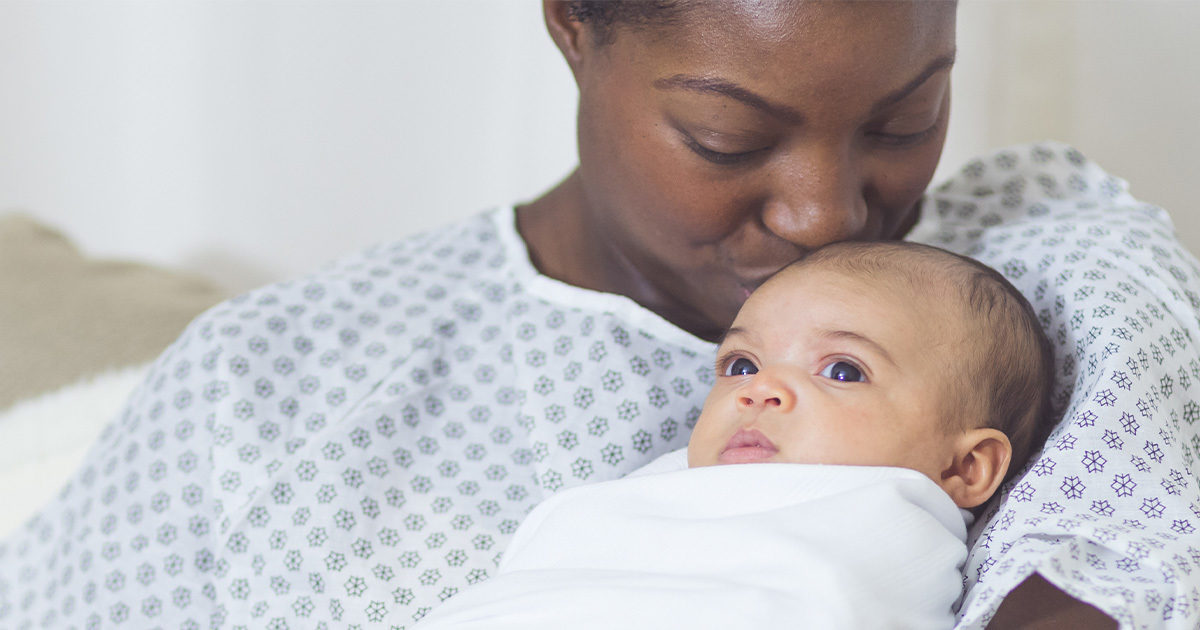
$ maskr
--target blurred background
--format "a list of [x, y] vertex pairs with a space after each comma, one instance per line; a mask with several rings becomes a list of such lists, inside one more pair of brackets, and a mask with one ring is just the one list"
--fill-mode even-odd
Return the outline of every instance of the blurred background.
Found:
[[[496, 204], [527, 201], [568, 173], [574, 163], [574, 88], [569, 72], [545, 32], [538, 0], [249, 1], [191, 0], [0, 0], [0, 212], [21, 211], [62, 230], [92, 255], [128, 258], [199, 272], [234, 292], [305, 272], [342, 253], [427, 228]], [[1195, 211], [1200, 179], [1200, 1], [998, 1], [962, 0], [958, 23], [959, 59], [954, 75], [954, 113], [939, 180], [975, 154], [1000, 145], [1053, 138], [1073, 144], [1112, 173], [1130, 181], [1134, 195], [1169, 209], [1186, 246], [1200, 252], [1200, 218]]]

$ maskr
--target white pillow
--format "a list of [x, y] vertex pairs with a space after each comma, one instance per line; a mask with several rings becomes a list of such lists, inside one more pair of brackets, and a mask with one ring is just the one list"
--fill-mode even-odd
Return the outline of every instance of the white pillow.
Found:
[[19, 403], [0, 413], [0, 444], [5, 445], [5, 457], [0, 458], [0, 512], [0, 539], [4, 537], [30, 517], [59, 490], [77, 468], [105, 425], [119, 412], [128, 396], [142, 380], [150, 367], [148, 363], [103, 372], [62, 388]]

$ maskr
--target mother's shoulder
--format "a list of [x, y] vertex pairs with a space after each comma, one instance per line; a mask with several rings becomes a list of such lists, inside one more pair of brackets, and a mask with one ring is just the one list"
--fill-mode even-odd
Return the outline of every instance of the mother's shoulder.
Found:
[[312, 273], [267, 285], [232, 298], [212, 308], [200, 318], [210, 325], [256, 319], [268, 311], [275, 320], [298, 320], [325, 311], [331, 315], [409, 308], [419, 301], [436, 301], [447, 298], [463, 289], [500, 281], [507, 254], [496, 233], [495, 215], [505, 209], [499, 208], [479, 213], [444, 226], [390, 241], [377, 243], [330, 261]]

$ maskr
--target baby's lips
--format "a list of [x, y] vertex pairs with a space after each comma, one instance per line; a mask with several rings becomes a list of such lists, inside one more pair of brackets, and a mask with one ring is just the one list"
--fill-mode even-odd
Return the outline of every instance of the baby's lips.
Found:
[[767, 437], [757, 430], [753, 429], [740, 429], [731, 438], [717, 459], [722, 464], [754, 463], [769, 459], [777, 453], [778, 449]]
[[738, 430], [730, 439], [725, 448], [727, 450], [731, 448], [754, 447], [763, 447], [772, 449], [778, 451], [777, 447], [762, 433], [756, 429], [747, 429], [743, 428]]

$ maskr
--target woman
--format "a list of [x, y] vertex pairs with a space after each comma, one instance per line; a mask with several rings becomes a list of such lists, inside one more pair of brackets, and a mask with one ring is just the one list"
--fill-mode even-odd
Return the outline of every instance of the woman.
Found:
[[[1093, 165], [1065, 147], [1036, 147], [980, 160], [946, 188], [923, 197], [945, 137], [954, 44], [953, 3], [602, 3], [546, 1], [546, 22], [580, 85], [578, 170], [541, 198], [518, 209], [499, 208], [456, 226], [364, 252], [316, 275], [253, 292], [201, 316], [166, 354], [58, 500], [0, 550], [0, 625], [289, 628], [411, 623], [465, 585], [488, 577], [514, 528], [534, 504], [562, 487], [618, 477], [685, 442], [712, 375], [712, 345], [750, 291], [775, 270], [820, 244], [838, 240], [915, 238], [973, 254], [1005, 271], [1036, 305], [1058, 344], [1066, 424], [1027, 476], [1009, 490], [973, 548], [961, 621], [971, 627], [1022, 622], [1021, 614], [1083, 627], [1194, 621], [1181, 567], [1165, 577], [1173, 555], [1187, 560], [1183, 536], [1198, 518], [1186, 510], [1197, 489], [1184, 474], [1190, 416], [1183, 393], [1195, 324], [1188, 301], [1199, 290], [1191, 257], [1179, 251], [1161, 212], [1141, 207]], [[1105, 430], [1135, 447], [1159, 449], [1131, 468]], [[1136, 533], [1130, 513], [1140, 505], [1151, 506]], [[1158, 354], [1139, 363], [1132, 349], [1154, 345]], [[1084, 604], [1056, 589], [1046, 578], [1088, 601]], [[1098, 468], [1103, 481], [1074, 473]]]

